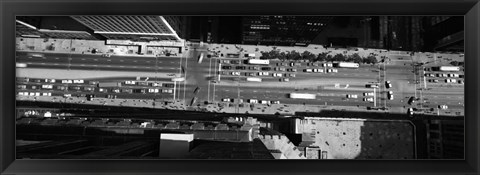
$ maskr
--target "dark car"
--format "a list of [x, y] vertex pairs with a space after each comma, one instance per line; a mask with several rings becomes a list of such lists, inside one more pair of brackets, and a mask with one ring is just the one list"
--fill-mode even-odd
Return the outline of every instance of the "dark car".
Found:
[[262, 67], [261, 70], [266, 71], [270, 71], [271, 69], [271, 67]]
[[196, 97], [192, 98], [192, 99], [190, 103], [190, 106], [194, 106], [192, 105], [195, 104], [195, 102], [196, 102], [198, 98]]
[[236, 69], [239, 70], [245, 70], [247, 68], [244, 66], [236, 66]]
[[409, 98], [408, 103], [410, 105], [415, 102], [415, 96], [414, 98], [413, 96]]
[[233, 66], [222, 66], [222, 69], [230, 70], [232, 67]]
[[174, 84], [163, 84], [163, 86], [169, 88], [173, 88], [174, 86]]
[[145, 93], [146, 92], [145, 89], [134, 89], [133, 92], [136, 93]]
[[231, 60], [231, 62], [229, 63], [234, 64], [240, 64], [240, 61], [238, 60]]
[[194, 90], [194, 94], [197, 94], [201, 89], [202, 88], [198, 87]]

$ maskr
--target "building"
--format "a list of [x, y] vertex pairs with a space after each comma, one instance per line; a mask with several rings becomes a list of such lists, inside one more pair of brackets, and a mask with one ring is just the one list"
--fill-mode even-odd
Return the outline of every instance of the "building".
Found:
[[287, 46], [300, 45], [305, 46], [311, 43], [320, 32], [329, 24], [333, 17], [325, 16], [245, 16], [242, 20], [242, 44], [269, 45], [282, 45]]
[[71, 39], [75, 39], [92, 40], [105, 39], [99, 35], [93, 34], [93, 31], [74, 20], [67, 16], [16, 16], [16, 37], [43, 38], [52, 38]]
[[427, 137], [427, 150], [429, 159], [464, 159], [464, 120], [431, 120], [426, 123]]
[[129, 40], [181, 40], [185, 33], [186, 28], [185, 21], [185, 17], [173, 16], [163, 17], [165, 16], [70, 16], [75, 20], [84, 25], [93, 31], [93, 33], [101, 35], [108, 39]]
[[422, 23], [425, 31], [424, 36], [425, 43], [424, 50], [441, 51], [464, 52], [464, 16], [429, 16], [427, 17], [423, 17]]

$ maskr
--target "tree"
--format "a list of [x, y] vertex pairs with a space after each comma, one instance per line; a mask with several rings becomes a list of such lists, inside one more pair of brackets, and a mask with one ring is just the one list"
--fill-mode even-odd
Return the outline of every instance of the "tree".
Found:
[[301, 56], [302, 56], [302, 59], [305, 60], [314, 61], [316, 57], [315, 55], [310, 52], [306, 51], [304, 51]]
[[371, 64], [376, 64], [378, 61], [375, 56], [368, 56], [364, 61], [364, 63]]
[[345, 56], [342, 54], [337, 54], [333, 57], [333, 61], [345, 61]]
[[328, 53], [324, 52], [323, 53], [319, 53], [316, 59], [316, 61], [326, 61], [327, 59], [327, 57]]
[[356, 53], [354, 54], [349, 57], [349, 61], [357, 63], [359, 63], [363, 62], [363, 58], [362, 57], [357, 54], [359, 53]]

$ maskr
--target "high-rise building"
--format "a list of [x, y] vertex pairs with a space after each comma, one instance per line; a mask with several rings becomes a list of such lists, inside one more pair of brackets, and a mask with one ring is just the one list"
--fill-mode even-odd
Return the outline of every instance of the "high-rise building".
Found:
[[242, 44], [276, 45], [309, 45], [317, 35], [329, 24], [333, 17], [327, 16], [245, 16], [242, 20]]
[[445, 51], [464, 52], [464, 16], [427, 16], [429, 17], [424, 17], [422, 21], [425, 33], [424, 36], [425, 43], [424, 50], [441, 51]]
[[427, 143], [428, 159], [464, 159], [464, 120], [433, 120], [426, 123], [427, 127]]
[[184, 17], [176, 16], [170, 16], [166, 17], [162, 16], [71, 16], [71, 17], [94, 31], [94, 33], [99, 34], [109, 39], [149, 40], [181, 40], [185, 32]]

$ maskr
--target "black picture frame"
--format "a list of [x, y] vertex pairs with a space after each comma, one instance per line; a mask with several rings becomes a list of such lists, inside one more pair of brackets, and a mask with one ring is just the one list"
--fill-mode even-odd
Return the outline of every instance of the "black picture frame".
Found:
[[[479, 81], [480, 38], [480, 4], [478, 0], [322, 0], [262, 0], [258, 1], [250, 0], [205, 0], [201, 1], [189, 0], [165, 0], [161, 1], [145, 0], [107, 0], [103, 1], [59, 0], [6, 0], [0, 2], [1, 20], [0, 75], [0, 173], [5, 174], [256, 174], [392, 174], [480, 174], [479, 133], [479, 89], [478, 85]], [[15, 15], [151, 15], [149, 14], [172, 15], [465, 15], [465, 56], [466, 60], [465, 105], [465, 120], [466, 125], [465, 142], [465, 160], [425, 160], [403, 161], [367, 160], [363, 161], [353, 160], [330, 160], [326, 161], [312, 160], [233, 160], [229, 161], [221, 160], [15, 160], [15, 34]]]

